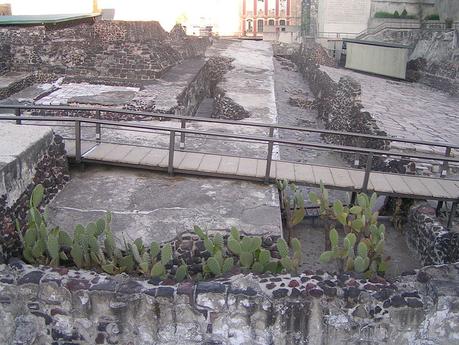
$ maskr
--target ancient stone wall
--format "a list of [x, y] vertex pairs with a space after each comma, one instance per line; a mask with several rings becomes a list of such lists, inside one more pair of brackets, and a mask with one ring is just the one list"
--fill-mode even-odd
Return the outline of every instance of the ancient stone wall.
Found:
[[37, 78], [37, 74], [33, 73], [29, 73], [31, 74], [26, 75], [22, 78], [19, 79], [5, 87], [1, 88], [0, 89], [0, 100], [4, 99], [20, 91], [36, 82]]
[[10, 70], [10, 67], [12, 59], [10, 51], [10, 46], [6, 44], [2, 43], [0, 43], [0, 75], [2, 75]]
[[424, 265], [441, 264], [455, 262], [459, 262], [459, 234], [444, 227], [437, 219], [435, 213], [436, 210], [426, 203], [422, 203], [411, 208], [408, 215], [408, 219], [404, 229], [408, 244], [412, 247], [417, 254]]
[[[48, 203], [63, 187], [70, 178], [68, 170], [67, 161], [63, 140], [60, 136], [50, 133], [50, 135], [33, 145], [23, 152], [20, 158], [1, 167], [2, 184], [0, 190], [0, 246], [1, 250], [0, 257], [0, 262], [6, 257], [18, 254], [19, 246], [15, 222], [18, 221], [22, 229], [26, 224], [26, 219], [29, 206], [29, 201], [32, 191], [36, 185], [41, 184], [45, 187], [44, 205]], [[25, 172], [20, 170], [25, 168]]]
[[[330, 78], [326, 72], [320, 70], [318, 63], [322, 62], [323, 58], [317, 59], [323, 55], [317, 52], [323, 48], [315, 44], [307, 48], [303, 47], [300, 53], [296, 55], [294, 59], [297, 65], [299, 70], [307, 81], [316, 99], [316, 104], [320, 119], [324, 122], [326, 129], [341, 131], [362, 133], [385, 136], [388, 135], [384, 131], [380, 130], [375, 121], [369, 113], [364, 111], [360, 99], [361, 91], [361, 87], [359, 83], [350, 78], [343, 78], [337, 83]], [[386, 149], [388, 145], [387, 141], [348, 137], [332, 135], [327, 135], [326, 139], [330, 142], [344, 145], [378, 149]]]
[[458, 52], [459, 44], [458, 32], [454, 30], [446, 32], [438, 32], [426, 30], [421, 32], [420, 36], [408, 63], [407, 78], [413, 81], [417, 81], [440, 90], [447, 92], [453, 95], [459, 94], [459, 56]]
[[170, 67], [189, 57], [203, 55], [209, 40], [166, 33], [157, 22], [96, 21], [95, 23], [83, 23], [75, 25], [55, 28], [48, 26], [20, 27], [5, 27], [0, 29], [0, 41], [5, 46], [9, 46], [11, 59], [10, 66], [11, 70], [20, 71], [38, 71], [60, 75], [74, 75], [79, 76], [142, 80], [157, 78]]
[[426, 267], [418, 271], [408, 272], [394, 282], [380, 278], [368, 280], [346, 274], [332, 275], [325, 273], [306, 272], [296, 276], [287, 275], [269, 276], [238, 275], [206, 282], [185, 282], [179, 284], [138, 279], [124, 275], [113, 277], [100, 274], [63, 268], [53, 269], [44, 267], [38, 268], [25, 265], [20, 260], [12, 260], [9, 265], [0, 265], [0, 314], [3, 330], [0, 334], [0, 342], [4, 344], [141, 344], [145, 345], [162, 344], [296, 344], [377, 344], [400, 345], [424, 344], [451, 345], [453, 340], [459, 337], [459, 319], [457, 285], [459, 281], [459, 265]]

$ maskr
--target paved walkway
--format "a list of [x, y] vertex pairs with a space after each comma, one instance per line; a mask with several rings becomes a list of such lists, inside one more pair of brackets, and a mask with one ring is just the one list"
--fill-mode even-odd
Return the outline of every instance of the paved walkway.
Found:
[[[173, 167], [176, 172], [190, 174], [252, 180], [264, 180], [266, 173], [267, 160], [182, 151], [174, 151]], [[412, 198], [459, 201], [459, 181], [421, 177], [371, 172], [368, 189], [383, 195], [391, 195]], [[322, 181], [326, 187], [351, 191], [361, 191], [365, 173], [361, 170], [338, 168], [307, 164], [302, 164], [273, 160], [270, 175], [270, 180], [285, 179], [301, 184], [313, 186], [318, 186]], [[102, 143], [85, 152], [82, 157], [83, 161], [123, 165], [160, 170], [167, 170], [169, 163], [169, 155], [168, 150], [144, 147]], [[70, 156], [74, 150], [70, 143], [66, 143]]]
[[[321, 66], [321, 69], [327, 72], [331, 78], [337, 81], [343, 76], [350, 76], [362, 84], [362, 103], [366, 111], [370, 112], [380, 128], [384, 130], [391, 136], [401, 137], [424, 141], [437, 141], [448, 142], [459, 145], [459, 97], [453, 97], [444, 92], [433, 89], [421, 84], [392, 80], [356, 72], [351, 70]], [[444, 154], [443, 150], [409, 144], [393, 143], [398, 147], [403, 149], [430, 152], [438, 151]]]

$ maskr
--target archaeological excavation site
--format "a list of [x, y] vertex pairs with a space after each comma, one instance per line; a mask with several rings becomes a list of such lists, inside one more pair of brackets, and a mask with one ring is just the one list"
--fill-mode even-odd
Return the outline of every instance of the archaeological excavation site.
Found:
[[233, 0], [153, 1], [133, 0], [130, 4], [109, 0], [68, 2], [52, 0], [9, 0], [0, 6], [0, 325], [0, 345], [82, 345], [105, 344], [134, 345], [450, 345], [459, 344], [459, 5], [456, 0]]

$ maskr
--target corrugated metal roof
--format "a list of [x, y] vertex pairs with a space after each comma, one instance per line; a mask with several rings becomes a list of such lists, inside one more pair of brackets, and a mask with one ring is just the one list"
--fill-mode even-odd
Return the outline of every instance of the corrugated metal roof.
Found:
[[66, 14], [44, 15], [22, 15], [4, 16], [0, 16], [0, 25], [32, 25], [53, 24], [82, 19], [98, 17], [101, 14], [97, 13], [83, 13], [81, 14]]
[[395, 48], [411, 49], [412, 47], [413, 46], [399, 44], [395, 43], [386, 42], [372, 41], [356, 39], [349, 39], [345, 38], [344, 40], [343, 38], [343, 42], [355, 43], [357, 44], [370, 45], [386, 47]]

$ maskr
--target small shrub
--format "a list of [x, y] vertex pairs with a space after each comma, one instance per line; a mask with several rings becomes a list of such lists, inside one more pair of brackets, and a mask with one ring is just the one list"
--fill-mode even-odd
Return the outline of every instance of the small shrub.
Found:
[[407, 10], [405, 9], [402, 11], [401, 18], [407, 18], [408, 14]]
[[394, 14], [392, 13], [381, 11], [377, 12], [376, 12], [374, 16], [376, 18], [394, 18]]
[[398, 10], [394, 11], [393, 18], [400, 18], [400, 15], [398, 11], [396, 11]]
[[426, 21], [435, 20], [437, 21], [440, 20], [439, 14], [433, 14], [429, 15], [424, 18]]

